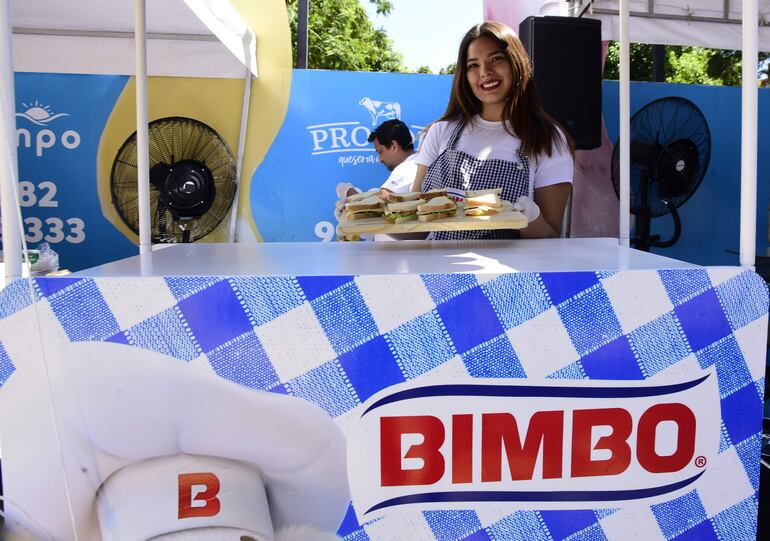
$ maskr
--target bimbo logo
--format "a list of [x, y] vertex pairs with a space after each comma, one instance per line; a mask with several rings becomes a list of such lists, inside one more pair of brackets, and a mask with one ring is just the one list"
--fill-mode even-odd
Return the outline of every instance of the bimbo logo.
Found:
[[213, 472], [200, 472], [196, 473], [178, 474], [178, 519], [216, 516], [221, 511], [221, 503], [217, 496], [220, 490], [220, 480]]
[[[360, 99], [358, 103], [368, 114], [366, 121], [347, 121], [318, 124], [306, 126], [312, 146], [311, 155], [319, 155], [339, 153], [354, 153], [359, 152], [375, 154], [374, 146], [368, 141], [368, 137], [375, 128], [384, 121], [401, 118], [401, 103], [375, 100], [367, 96]], [[410, 131], [417, 147], [417, 140], [416, 135], [425, 127], [416, 125], [409, 125]], [[377, 163], [376, 156], [371, 156], [371, 163]]]
[[22, 103], [25, 111], [16, 113], [16, 117], [23, 119], [34, 125], [44, 127], [34, 133], [29, 129], [22, 127], [17, 128], [17, 148], [34, 148], [36, 157], [42, 157], [45, 150], [52, 148], [58, 144], [63, 148], [67, 150], [75, 149], [80, 145], [81, 137], [77, 131], [71, 129], [58, 133], [46, 127], [56, 119], [71, 116], [67, 113], [54, 114], [49, 105], [43, 105], [36, 100], [33, 104]]
[[367, 401], [361, 420], [350, 435], [349, 463], [352, 494], [361, 518], [369, 519], [406, 505], [424, 508], [476, 507], [504, 501], [514, 509], [565, 509], [615, 507], [642, 501], [648, 504], [667, 500], [693, 488], [718, 450], [720, 409], [716, 378], [710, 372], [692, 380], [663, 385], [644, 382], [574, 381], [537, 385], [513, 384], [508, 380], [475, 380], [471, 383], [424, 386], [406, 384], [389, 389]]

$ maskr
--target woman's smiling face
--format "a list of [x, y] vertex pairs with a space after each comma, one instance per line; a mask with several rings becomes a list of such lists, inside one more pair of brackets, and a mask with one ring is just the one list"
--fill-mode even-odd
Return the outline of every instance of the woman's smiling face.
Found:
[[481, 116], [486, 120], [500, 120], [505, 102], [510, 94], [512, 85], [512, 70], [505, 52], [497, 42], [486, 36], [481, 36], [470, 43], [468, 50], [468, 58], [466, 64], [466, 70], [468, 82], [474, 95], [482, 104]]

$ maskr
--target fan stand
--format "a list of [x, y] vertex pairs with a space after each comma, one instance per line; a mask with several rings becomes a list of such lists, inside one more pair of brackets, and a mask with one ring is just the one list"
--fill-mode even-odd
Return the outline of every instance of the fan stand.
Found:
[[182, 230], [182, 236], [181, 243], [190, 243], [191, 230], [187, 227], [188, 223], [192, 221], [188, 219], [186, 220], [183, 219], [179, 221], [179, 225]]
[[636, 234], [631, 241], [635, 249], [649, 252], [650, 247], [657, 247], [661, 248], [670, 247], [678, 241], [681, 235], [681, 221], [675, 205], [667, 198], [663, 198], [662, 201], [671, 214], [674, 222], [674, 232], [672, 237], [666, 241], [660, 241], [660, 235], [650, 235], [651, 217], [651, 209], [649, 205], [649, 192], [650, 174], [648, 170], [644, 170], [640, 175], [640, 192], [641, 206], [634, 213], [636, 217]]

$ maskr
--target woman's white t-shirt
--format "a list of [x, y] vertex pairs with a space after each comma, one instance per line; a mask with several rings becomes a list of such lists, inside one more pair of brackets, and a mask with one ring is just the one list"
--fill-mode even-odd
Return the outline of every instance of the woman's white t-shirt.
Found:
[[[454, 148], [480, 160], [499, 159], [514, 162], [519, 161], [518, 151], [521, 145], [521, 140], [506, 131], [502, 121], [487, 121], [476, 115], [463, 129]], [[565, 148], [554, 146], [551, 157], [543, 154], [530, 158], [530, 186], [535, 189], [559, 183], [572, 182], [574, 170], [574, 163], [571, 155], [564, 144]], [[458, 120], [437, 122], [431, 125], [420, 146], [416, 161], [418, 165], [431, 166], [449, 143], [449, 139], [459, 121]]]

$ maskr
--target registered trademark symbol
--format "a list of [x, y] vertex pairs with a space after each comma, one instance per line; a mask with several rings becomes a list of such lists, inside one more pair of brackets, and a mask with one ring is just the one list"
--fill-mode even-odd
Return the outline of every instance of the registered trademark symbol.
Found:
[[698, 456], [695, 460], [695, 465], [702, 468], [706, 465], [707, 461], [706, 457], [702, 456]]

